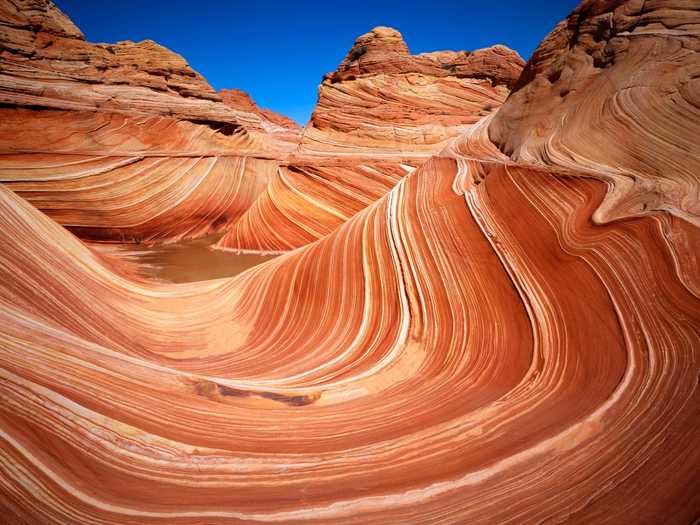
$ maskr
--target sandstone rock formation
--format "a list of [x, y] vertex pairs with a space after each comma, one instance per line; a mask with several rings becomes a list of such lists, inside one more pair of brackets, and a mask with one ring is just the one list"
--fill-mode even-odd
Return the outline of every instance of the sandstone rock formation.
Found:
[[233, 225], [217, 245], [221, 249], [274, 252], [285, 251], [322, 238], [386, 192], [402, 176], [412, 171], [431, 154], [435, 154], [451, 139], [467, 130], [469, 126], [501, 105], [522, 69], [523, 62], [516, 53], [501, 45], [472, 52], [454, 52], [448, 51], [411, 55], [400, 33], [392, 28], [379, 27], [358, 38], [336, 71], [325, 76], [319, 90], [318, 102], [310, 121], [304, 129], [299, 149], [282, 163], [272, 183], [243, 217]]
[[584, 2], [546, 38], [528, 63], [510, 98], [489, 127], [490, 136], [502, 151], [516, 160], [593, 172], [603, 176], [614, 185], [615, 195], [597, 215], [597, 219], [605, 220], [657, 210], [667, 210], [695, 223], [700, 212], [697, 181], [700, 165], [697, 148], [700, 126], [700, 9], [697, 1], [660, 0], [656, 1], [588, 1]]
[[323, 238], [363, 209], [373, 204], [390, 190], [401, 178], [415, 169], [416, 161], [387, 160], [379, 161], [374, 159], [333, 161], [315, 158], [307, 161], [298, 159], [292, 164], [280, 165], [265, 189], [243, 215], [228, 230], [215, 247], [219, 249], [243, 252], [281, 253], [313, 242]]
[[[151, 41], [93, 44], [86, 42], [78, 29], [49, 1], [0, 2], [0, 47], [0, 119], [0, 152], [14, 154], [0, 156], [0, 181], [85, 239], [124, 242], [174, 242], [180, 239], [230, 231], [217, 247], [237, 251], [282, 252], [319, 239], [386, 192], [401, 177], [469, 122], [500, 104], [521, 66], [518, 56], [500, 47], [471, 54], [439, 53], [414, 57], [406, 54], [367, 65], [371, 73], [364, 81], [380, 86], [382, 82], [420, 82], [432, 84], [421, 91], [408, 85], [395, 89], [395, 97], [408, 97], [413, 129], [401, 141], [387, 140], [378, 149], [358, 147], [341, 163], [332, 146], [308, 147], [318, 129], [310, 124], [300, 148], [301, 130], [290, 120], [258, 107], [247, 94], [233, 89], [217, 93], [179, 56]], [[332, 118], [337, 124], [346, 118], [350, 129], [335, 140], [354, 144], [353, 120], [370, 116], [329, 113], [323, 87], [315, 119]], [[405, 118], [396, 113], [389, 134], [403, 133]], [[338, 68], [340, 73], [358, 65], [347, 60]], [[428, 122], [441, 113], [441, 122]], [[467, 99], [469, 107], [457, 109]], [[352, 81], [335, 84], [353, 86]], [[206, 198], [214, 190], [216, 199]]]
[[[393, 187], [319, 239], [230, 279], [170, 285], [136, 280], [119, 260], [97, 253], [5, 184], [0, 192], [0, 523], [42, 524], [364, 523], [460, 523], [691, 524], [698, 517], [700, 321], [700, 231], [697, 224], [698, 172], [676, 164], [700, 158], [692, 123], [677, 112], [696, 114], [698, 91], [690, 49], [697, 43], [696, 3], [685, 1], [588, 0], [539, 47], [506, 103], [403, 177], [390, 161], [376, 184]], [[253, 207], [275, 202], [280, 209], [315, 210], [331, 205], [336, 194], [354, 192], [343, 180], [347, 157], [327, 152], [291, 162], [268, 160], [275, 177]], [[651, 22], [610, 39], [629, 39], [629, 47], [598, 73], [581, 53], [592, 42], [603, 13], [614, 21], [629, 15]], [[47, 155], [28, 167], [21, 156], [5, 163], [19, 184], [79, 180], [78, 169]], [[548, 91], [569, 76], [602, 88], [585, 92], [596, 116]], [[95, 176], [132, 167], [132, 160], [86, 157], [75, 160]], [[653, 187], [657, 204], [641, 210], [629, 206]], [[645, 73], [646, 97], [629, 106], [640, 73]], [[333, 190], [323, 190], [334, 160], [339, 178]], [[64, 186], [48, 186], [48, 202], [57, 202]], [[275, 221], [269, 230], [286, 238], [285, 225]], [[561, 41], [571, 20], [580, 29]], [[604, 90], [596, 79], [602, 73], [612, 85]], [[135, 201], [131, 213], [151, 216]], [[561, 77], [551, 79], [549, 67], [561, 67]], [[198, 197], [207, 203], [221, 187]], [[109, 181], [97, 179], [91, 185], [102, 189]], [[39, 176], [20, 178], [35, 168]]]
[[245, 213], [272, 180], [276, 171], [276, 163], [271, 160], [232, 156], [211, 157], [121, 157], [42, 154], [0, 155], [0, 181], [51, 217], [85, 239], [106, 241], [143, 242], [174, 241], [218, 233]]
[[153, 42], [105, 44], [89, 44], [77, 28], [51, 2], [37, 1], [10, 2], [0, 1], [0, 153], [0, 180], [65, 226], [85, 238], [112, 241], [172, 241], [221, 231], [243, 214], [265, 188], [275, 170], [274, 158], [297, 147], [299, 131], [275, 119], [273, 112], [262, 113], [253, 103], [244, 107], [231, 105], [179, 56]]
[[223, 102], [230, 107], [248, 112], [257, 114], [268, 121], [291, 130], [300, 130], [300, 126], [290, 118], [267, 109], [259, 108], [257, 105], [247, 93], [238, 89], [225, 89], [218, 92]]
[[521, 72], [523, 61], [515, 52], [502, 45], [480, 50], [456, 52], [448, 51], [411, 55], [400, 33], [392, 28], [378, 27], [359, 37], [337, 70], [325, 76], [319, 90], [319, 99], [309, 124], [305, 129], [302, 145], [305, 151], [316, 152], [329, 150], [336, 154], [416, 152], [435, 152], [437, 146], [467, 130], [467, 124], [472, 124], [501, 105]]
[[[36, 150], [124, 153], [147, 151], [155, 146], [168, 149], [173, 138], [204, 133], [197, 124], [209, 128], [204, 134], [209, 141], [215, 132], [219, 147], [240, 148], [262, 147], [259, 135], [263, 132], [260, 119], [255, 112], [234, 109], [222, 102], [221, 98], [201, 76], [190, 68], [183, 58], [152, 41], [94, 44], [86, 42], [82, 34], [51, 2], [28, 0], [4, 0], [0, 5], [0, 64], [0, 100], [5, 132], [9, 134], [25, 131], [26, 141], [13, 136], [0, 137], [1, 151]], [[72, 144], [72, 148], [56, 146], [52, 138], [57, 134], [67, 136], [74, 127], [81, 136], [86, 132], [80, 127], [88, 119], [97, 127], [106, 128], [101, 135], [110, 134], [128, 138], [136, 127], [144, 127], [144, 118], [151, 133], [140, 131], [149, 141], [127, 149], [106, 147], [98, 140], [98, 144]], [[15, 108], [30, 108], [36, 111], [51, 111], [38, 120], [47, 131], [47, 138], [33, 129], [35, 119], [24, 111], [15, 115]], [[176, 127], [176, 131], [163, 135], [161, 128]], [[203, 146], [211, 148], [218, 144], [205, 141]], [[22, 121], [31, 127], [28, 131], [20, 127]], [[53, 134], [49, 122], [59, 129]], [[184, 121], [195, 125], [176, 126]], [[237, 141], [226, 138], [238, 134]], [[142, 117], [132, 121], [128, 117]]]

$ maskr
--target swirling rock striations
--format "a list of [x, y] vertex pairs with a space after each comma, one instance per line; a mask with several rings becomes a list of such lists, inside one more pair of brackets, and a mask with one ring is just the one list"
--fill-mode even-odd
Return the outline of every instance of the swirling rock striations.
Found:
[[489, 128], [489, 135], [502, 151], [516, 160], [593, 172], [604, 176], [614, 184], [615, 194], [598, 213], [597, 220], [610, 220], [654, 210], [666, 210], [695, 222], [699, 213], [698, 184], [700, 165], [697, 144], [700, 128], [700, 7], [697, 1], [658, 0], [654, 1], [588, 1], [584, 2], [551, 32], [532, 56], [508, 101], [498, 113]]
[[[495, 137], [504, 131], [513, 144], [529, 144], [529, 128], [506, 127], [501, 112], [488, 116], [404, 177], [387, 169], [393, 188], [318, 240], [228, 279], [173, 285], [136, 281], [119, 261], [94, 252], [59, 224], [3, 185], [0, 192], [0, 523], [45, 524], [364, 523], [472, 523], [691, 524], [698, 516], [700, 324], [700, 231], [684, 210], [651, 208], [609, 222], [596, 219], [625, 181], [611, 172], [622, 146], [596, 152], [598, 163], [532, 156], [520, 158]], [[625, 143], [631, 147], [663, 129], [666, 141], [657, 140], [654, 156], [670, 163], [689, 139], [683, 120], [674, 126], [659, 118], [660, 129], [628, 125]], [[279, 165], [269, 188], [301, 186], [300, 169], [319, 184], [306, 191], [334, 210], [342, 210], [322, 188], [317, 162]], [[693, 186], [676, 172], [646, 172], [641, 162], [634, 174], [642, 184], [663, 177]], [[693, 26], [659, 34], [658, 52], [677, 39], [694, 38]], [[609, 9], [613, 1], [585, 2], [581, 21]], [[661, 18], [690, 3], [679, 0], [656, 14]], [[659, 202], [670, 202], [676, 194], [659, 184]], [[608, 66], [611, 77], [626, 64], [622, 59]], [[523, 104], [518, 90], [504, 106]], [[582, 141], [599, 130], [577, 129]], [[670, 68], [685, 60], [682, 46]], [[648, 108], [664, 108], [662, 101], [651, 99]], [[588, 71], [584, 59], [571, 72]], [[668, 71], [656, 65], [660, 83]], [[617, 7], [635, 8], [634, 0]]]
[[414, 163], [391, 161], [345, 161], [314, 160], [308, 162], [298, 161], [293, 164], [279, 166], [268, 185], [242, 217], [238, 219], [216, 245], [216, 249], [245, 252], [281, 253], [311, 243], [324, 237], [362, 210], [386, 194], [401, 178], [415, 169]]
[[250, 209], [217, 244], [216, 248], [239, 251], [285, 251], [320, 239], [386, 192], [400, 177], [410, 172], [432, 154], [437, 153], [447, 141], [468, 129], [468, 125], [491, 113], [501, 105], [522, 69], [523, 62], [517, 54], [502, 45], [471, 52], [454, 52], [448, 51], [411, 55], [400, 33], [392, 28], [379, 27], [357, 39], [347, 56], [334, 73], [326, 75], [319, 89], [319, 98], [311, 120], [304, 129], [299, 149], [282, 164], [273, 182]]
[[376, 154], [397, 152], [434, 153], [441, 144], [465, 131], [468, 126], [500, 106], [522, 70], [523, 61], [515, 52], [501, 45], [474, 51], [446, 51], [411, 55], [400, 33], [392, 28], [378, 27], [359, 37], [337, 70], [325, 76], [319, 90], [319, 100], [302, 140], [302, 151], [319, 153], [330, 150], [334, 154]]
[[[445, 52], [412, 56], [405, 50], [393, 57], [386, 56], [386, 38], [378, 38], [361, 61], [347, 59], [338, 70], [344, 75], [362, 65], [361, 78], [383, 89], [395, 97], [390, 137], [376, 148], [355, 147], [355, 119], [369, 119], [369, 114], [352, 115], [329, 106], [323, 86], [314, 122], [330, 118], [337, 124], [345, 119], [348, 129], [334, 139], [351, 152], [342, 162], [327, 143], [320, 150], [307, 147], [317, 125], [308, 125], [300, 148], [302, 132], [291, 120], [258, 107], [247, 94], [237, 90], [214, 91], [181, 57], [151, 41], [98, 44], [87, 43], [78, 29], [50, 1], [16, 2], [0, 1], [0, 65], [0, 117], [0, 174], [0, 180], [84, 239], [123, 242], [166, 242], [218, 232], [230, 231], [216, 247], [239, 251], [285, 251], [319, 239], [386, 192], [397, 179], [440, 148], [443, 141], [501, 103], [521, 66], [518, 56], [501, 46], [468, 54]], [[378, 29], [371, 34], [399, 34], [393, 30]], [[411, 113], [402, 115], [395, 111], [401, 105]], [[353, 82], [330, 82], [352, 88]], [[277, 162], [277, 169], [270, 169], [270, 160]], [[387, 127], [374, 138], [386, 135]]]
[[126, 242], [172, 242], [185, 238], [194, 238], [221, 232], [245, 214], [274, 177], [277, 165], [275, 161], [248, 157], [221, 156], [199, 157], [124, 157], [41, 154], [0, 155], [0, 181], [58, 222], [84, 239]]
[[222, 231], [243, 214], [265, 188], [276, 165], [273, 160], [296, 148], [301, 131], [272, 112], [260, 110], [251, 100], [248, 105], [232, 104], [230, 99], [218, 94], [179, 56], [151, 41], [96, 45], [85, 41], [82, 34], [54, 4], [44, 1], [4, 2], [0, 4], [0, 180], [53, 218], [86, 239], [125, 242], [175, 241]]

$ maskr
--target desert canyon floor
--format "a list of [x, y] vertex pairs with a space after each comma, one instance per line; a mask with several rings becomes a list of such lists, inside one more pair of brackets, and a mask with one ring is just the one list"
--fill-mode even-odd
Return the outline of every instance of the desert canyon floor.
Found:
[[700, 521], [700, 0], [585, 0], [547, 35], [527, 63], [503, 44], [476, 50], [411, 54], [399, 31], [381, 26], [359, 36], [337, 69], [323, 77], [311, 121], [304, 127], [258, 106], [244, 91], [216, 91], [183, 58], [152, 41], [94, 44], [49, 0], [0, 0], [0, 525], [203, 525], [245, 523], [464, 524], [692, 524]]

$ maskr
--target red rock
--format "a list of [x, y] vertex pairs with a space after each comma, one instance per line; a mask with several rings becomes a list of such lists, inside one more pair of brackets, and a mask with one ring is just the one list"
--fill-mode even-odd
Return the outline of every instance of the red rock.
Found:
[[[324, 151], [264, 160], [253, 156], [71, 156], [54, 152], [0, 156], [7, 183], [0, 186], [0, 519], [7, 524], [199, 525], [204, 523], [367, 524], [465, 523], [688, 524], [698, 520], [700, 456], [698, 373], [700, 369], [700, 230], [693, 210], [698, 201], [696, 121], [697, 76], [690, 53], [697, 39], [691, 2], [598, 1], [583, 7], [544, 41], [509, 100], [403, 177], [396, 150], [384, 162], [348, 147], [348, 156]], [[240, 237], [263, 246], [311, 242], [232, 278], [175, 285], [138, 280], [123, 261], [93, 251], [49, 216], [95, 228], [91, 215], [124, 229], [163, 220], [155, 234], [205, 229], [213, 212], [243, 215], [234, 223]], [[622, 187], [629, 195], [655, 193], [658, 205], [635, 214], [617, 194]], [[633, 24], [608, 40], [599, 28], [610, 11]], [[595, 56], [620, 46], [601, 72], [592, 68]], [[255, 198], [249, 185], [261, 170], [270, 177]], [[619, 220], [597, 220], [601, 207], [621, 214]], [[576, 98], [560, 97], [561, 86], [577, 88]], [[246, 209], [233, 207], [241, 191]], [[391, 57], [402, 49], [393, 38]]]
[[323, 237], [380, 196], [378, 188], [386, 189], [432, 154], [437, 153], [450, 140], [467, 130], [469, 126], [498, 108], [522, 69], [523, 60], [503, 45], [472, 52], [454, 52], [448, 51], [411, 55], [399, 32], [393, 29], [381, 27], [359, 37], [336, 72], [326, 75], [319, 89], [319, 99], [310, 121], [304, 129], [299, 150], [289, 157], [269, 188], [217, 244], [217, 248], [240, 251], [255, 250], [279, 252], [303, 245]]
[[[0, 158], [0, 179], [62, 224], [89, 240], [160, 242], [229, 231], [217, 247], [240, 251], [285, 251], [319, 239], [382, 195], [397, 180], [477, 119], [498, 107], [508, 92], [507, 85], [522, 65], [518, 56], [500, 46], [470, 53], [441, 52], [411, 56], [397, 31], [382, 28], [360, 38], [348, 57], [352, 57], [364, 41], [370, 50], [358, 60], [346, 59], [338, 69], [345, 74], [362, 64], [357, 80], [326, 79], [319, 92], [319, 102], [310, 125], [302, 132], [291, 120], [259, 108], [246, 93], [232, 89], [218, 93], [178, 55], [149, 40], [141, 43], [91, 44], [53, 4], [39, 1], [18, 11], [11, 2], [0, 2], [0, 12], [10, 21], [0, 36], [5, 51], [0, 56], [0, 101], [10, 107], [1, 108], [0, 151], [28, 156]], [[228, 202], [200, 202], [211, 180], [230, 180], [240, 191], [228, 192]], [[123, 184], [144, 170], [143, 156], [176, 156], [152, 172], [153, 184]], [[381, 92], [394, 99], [393, 105], [380, 100], [380, 110], [368, 109], [358, 95], [358, 88], [381, 98]], [[49, 166], [59, 166], [68, 178], [51, 182]], [[90, 168], [64, 155], [108, 157], [89, 161]], [[31, 181], [17, 175], [22, 162], [33, 168]], [[111, 170], [115, 157], [130, 158], [129, 165]], [[235, 166], [225, 179], [218, 175], [222, 166]], [[160, 178], [165, 168], [172, 170], [164, 187]], [[269, 171], [269, 159], [276, 160], [281, 169]], [[132, 202], [145, 203], [138, 212], [133, 211]], [[217, 166], [204, 175], [202, 166]], [[345, 91], [351, 102], [337, 95]], [[285, 224], [284, 235], [276, 224]]]
[[700, 81], [698, 77], [698, 56], [700, 41], [696, 29], [700, 24], [700, 9], [695, 1], [662, 0], [653, 2], [613, 0], [601, 1], [586, 0], [549, 34], [532, 56], [509, 98], [489, 127], [489, 135], [502, 151], [515, 160], [591, 172], [610, 180], [614, 189], [595, 218], [607, 220], [659, 210], [668, 210], [696, 223], [700, 210], [697, 194], [700, 158], [697, 154], [697, 139], [700, 135]]
[[427, 76], [484, 79], [489, 79], [493, 85], [503, 84], [511, 88], [520, 75], [524, 62], [517, 53], [502, 45], [471, 51], [440, 51], [411, 55], [400, 33], [396, 29], [385, 27], [378, 27], [367, 33], [358, 37], [344, 60], [335, 72], [327, 74], [325, 78], [332, 83], [352, 79], [362, 75], [419, 73]]
[[[226, 105], [204, 78], [192, 69], [182, 57], [152, 41], [93, 44], [85, 41], [82, 34], [53, 3], [39, 0], [17, 4], [4, 0], [0, 4], [0, 19], [7, 21], [0, 28], [0, 101], [5, 107], [0, 110], [6, 122], [15, 119], [12, 108], [31, 107], [37, 110], [74, 111], [73, 115], [55, 114], [55, 127], [67, 131], [74, 125], [73, 120], [84, 121], [93, 117], [95, 126], [114, 136], [112, 142], [127, 141], [134, 132], [131, 126], [122, 122], [112, 130], [104, 120], [120, 115], [138, 118], [157, 117], [168, 119], [161, 127], [176, 127], [177, 142], [188, 141], [200, 150], [233, 149], [249, 149], [264, 150], [289, 149], [289, 145], [277, 144], [277, 138], [269, 137], [258, 112], [237, 110]], [[98, 152], [96, 146], [73, 145], [74, 151], [85, 152], [126, 154], [168, 150], [171, 137], [156, 133], [151, 137], [143, 137], [140, 147], [117, 150], [108, 147]], [[3, 126], [9, 137], [0, 137], [0, 151], [48, 151], [56, 149], [52, 141], [43, 142], [41, 133], [26, 143], [14, 139], [19, 130], [10, 126]], [[182, 122], [194, 123], [207, 129], [178, 126]], [[49, 125], [44, 114], [42, 126]], [[211, 130], [218, 135], [211, 141]], [[25, 114], [19, 118], [27, 120]]]
[[0, 3], [0, 15], [3, 22], [1, 31], [9, 31], [13, 29], [25, 29], [31, 31], [51, 34], [62, 37], [84, 40], [84, 36], [71, 20], [58, 9], [53, 2], [49, 2], [42, 0], [11, 0]]
[[513, 51], [501, 45], [471, 52], [465, 51], [458, 52], [446, 51], [411, 55], [400, 33], [392, 28], [378, 27], [357, 39], [347, 56], [335, 72], [326, 75], [319, 89], [319, 100], [302, 140], [302, 151], [320, 153], [326, 150], [336, 153], [363, 152], [367, 155], [401, 152], [405, 155], [412, 153], [435, 153], [448, 141], [466, 130], [468, 126], [499, 107], [520, 73], [524, 61]]
[[248, 112], [259, 114], [262, 117], [280, 126], [295, 130], [299, 130], [300, 126], [293, 120], [285, 116], [270, 110], [259, 108], [248, 94], [241, 90], [235, 89], [224, 89], [218, 92], [223, 102], [230, 107]]
[[42, 1], [19, 3], [0, 0], [0, 69], [0, 154], [0, 180], [65, 226], [85, 238], [106, 241], [172, 241], [220, 232], [241, 216], [265, 188], [274, 170], [270, 161], [297, 147], [299, 129], [280, 125], [281, 120], [254, 107], [230, 107], [182, 57], [151, 41], [98, 44], [87, 43], [78, 29], [50, 2]]

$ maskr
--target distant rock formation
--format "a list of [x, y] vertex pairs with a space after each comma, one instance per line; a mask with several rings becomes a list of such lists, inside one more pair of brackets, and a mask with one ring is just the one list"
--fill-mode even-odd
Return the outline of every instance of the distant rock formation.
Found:
[[448, 140], [464, 132], [471, 124], [500, 107], [520, 74], [524, 63], [517, 53], [501, 45], [474, 51], [444, 51], [411, 55], [400, 33], [392, 28], [378, 27], [358, 38], [336, 71], [325, 76], [319, 90], [319, 99], [302, 141], [302, 151], [371, 154], [401, 151], [408, 153], [433, 153]]
[[288, 250], [322, 238], [374, 201], [429, 156], [436, 153], [450, 140], [467, 130], [469, 126], [499, 108], [521, 72], [524, 61], [513, 51], [501, 45], [471, 52], [443, 51], [411, 56], [400, 33], [392, 28], [379, 27], [358, 38], [336, 71], [325, 76], [319, 89], [318, 101], [310, 121], [304, 129], [300, 146], [281, 166], [272, 183], [243, 217], [233, 225], [216, 246], [223, 249], [279, 252]]
[[[9, 136], [0, 136], [0, 151], [48, 151], [131, 154], [143, 152], [241, 150], [272, 150], [285, 148], [272, 140], [257, 111], [235, 108], [226, 104], [201, 75], [194, 71], [182, 57], [152, 41], [93, 44], [85, 41], [81, 32], [53, 3], [42, 0], [24, 0], [16, 2], [4, 0], [0, 4], [0, 66], [0, 114], [5, 123], [2, 130]], [[72, 130], [79, 142], [65, 142]], [[94, 128], [86, 138], [86, 127]]]
[[411, 55], [401, 33], [392, 28], [380, 26], [357, 38], [347, 55], [336, 71], [326, 75], [325, 79], [333, 83], [355, 79], [360, 76], [385, 74], [392, 75], [416, 73], [426, 76], [480, 79], [487, 79], [494, 85], [505, 85], [511, 89], [519, 77], [525, 63], [516, 52], [502, 45], [471, 51], [438, 51]]
[[168, 242], [215, 233], [227, 228], [252, 205], [271, 179], [277, 165], [272, 159], [283, 157], [298, 146], [300, 131], [292, 122], [258, 108], [253, 102], [237, 105], [219, 94], [178, 55], [152, 41], [93, 44], [85, 41], [81, 32], [53, 3], [43, 0], [0, 1], [0, 180], [83, 239], [124, 242]]
[[411, 56], [400, 33], [394, 29], [379, 27], [358, 38], [336, 71], [325, 76], [318, 92], [318, 101], [310, 121], [304, 129], [300, 146], [281, 167], [268, 188], [242, 218], [234, 224], [218, 244], [217, 248], [237, 250], [285, 251], [322, 238], [381, 196], [403, 176], [411, 172], [427, 157], [436, 153], [450, 140], [467, 130], [471, 124], [496, 110], [502, 104], [519, 75], [524, 62], [517, 54], [504, 46], [496, 46], [471, 52], [442, 51]]
[[280, 126], [295, 130], [299, 130], [300, 126], [290, 118], [270, 110], [259, 108], [247, 92], [237, 89], [221, 89], [219, 94], [223, 102], [229, 107], [252, 113], [256, 113], [265, 119]]
[[[447, 52], [410, 56], [398, 32], [380, 28], [359, 39], [335, 75], [327, 77], [319, 91], [319, 102], [311, 123], [302, 131], [292, 120], [259, 107], [241, 90], [216, 91], [178, 55], [152, 41], [97, 44], [86, 42], [80, 30], [53, 4], [46, 0], [16, 2], [0, 1], [0, 47], [0, 152], [18, 154], [0, 157], [0, 180], [82, 238], [123, 242], [164, 242], [228, 231], [217, 247], [230, 250], [280, 252], [320, 239], [381, 196], [402, 177], [471, 122], [499, 107], [522, 64], [517, 55], [500, 46], [468, 54]], [[378, 89], [396, 100], [394, 104], [383, 103], [375, 116], [356, 98], [357, 83], [368, 81], [376, 95]], [[335, 99], [339, 87], [350, 89], [350, 102]], [[381, 119], [383, 128], [373, 127], [372, 118]], [[321, 144], [314, 141], [320, 131], [325, 137]], [[355, 57], [364, 46], [368, 49], [363, 57]], [[334, 158], [339, 147], [345, 160]], [[227, 183], [236, 190], [222, 192]], [[211, 191], [218, 197], [206, 199]]]

